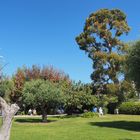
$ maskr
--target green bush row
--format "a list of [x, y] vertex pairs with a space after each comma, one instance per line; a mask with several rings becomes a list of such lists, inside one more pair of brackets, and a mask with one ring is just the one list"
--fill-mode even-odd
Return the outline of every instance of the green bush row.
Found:
[[119, 108], [119, 113], [122, 114], [127, 114], [136, 115], [140, 115], [140, 102], [125, 102], [121, 104]]
[[92, 118], [100, 116], [97, 114], [99, 113], [90, 112], [85, 112], [82, 116], [82, 117], [87, 118]]

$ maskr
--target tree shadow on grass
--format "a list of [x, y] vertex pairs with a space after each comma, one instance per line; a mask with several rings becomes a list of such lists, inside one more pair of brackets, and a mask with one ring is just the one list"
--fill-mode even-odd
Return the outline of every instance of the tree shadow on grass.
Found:
[[127, 130], [132, 131], [140, 132], [140, 122], [128, 121], [113, 121], [111, 122], [90, 122], [90, 125], [94, 126], [105, 127], [114, 128]]
[[[43, 120], [39, 118], [18, 118], [14, 120], [16, 121], [14, 122], [23, 123], [45, 123], [41, 121]], [[46, 124], [47, 123], [49, 123], [57, 121], [58, 120], [47, 120]]]

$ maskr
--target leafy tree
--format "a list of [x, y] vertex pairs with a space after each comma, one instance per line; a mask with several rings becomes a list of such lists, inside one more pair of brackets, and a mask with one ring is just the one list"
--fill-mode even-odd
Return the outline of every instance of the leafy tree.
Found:
[[0, 87], [0, 96], [4, 98], [6, 101], [10, 102], [9, 95], [10, 97], [10, 95], [14, 90], [14, 85], [13, 81], [5, 77], [3, 77], [1, 78]]
[[65, 107], [66, 111], [68, 114], [77, 113], [83, 112], [85, 110], [89, 110], [95, 105], [97, 100], [95, 96], [92, 96], [92, 92], [91, 85], [89, 84], [83, 84], [80, 82], [76, 83], [72, 83], [70, 87], [65, 91]]
[[76, 40], [81, 50], [83, 50], [87, 53], [89, 58], [92, 60], [93, 64], [93, 72], [91, 76], [92, 81], [93, 79], [94, 91], [96, 94], [101, 93], [106, 93], [107, 84], [111, 83], [114, 84], [118, 84], [119, 82], [119, 77], [121, 73], [122, 75], [122, 69], [121, 65], [124, 63], [125, 57], [125, 51], [127, 47], [128, 46], [119, 39], [121, 35], [126, 34], [129, 32], [130, 28], [129, 28], [126, 20], [126, 16], [123, 12], [118, 9], [109, 10], [107, 9], [103, 9], [91, 14], [86, 20], [86, 21], [83, 32], [78, 36], [77, 35]]
[[69, 76], [62, 71], [56, 69], [52, 66], [45, 66], [42, 68], [36, 65], [34, 65], [30, 68], [26, 67], [27, 66], [23, 67], [22, 72], [23, 70], [26, 80], [27, 81], [40, 79], [47, 80], [57, 83], [55, 82], [66, 81], [70, 81]]
[[20, 107], [20, 111], [25, 111], [26, 113], [28, 108], [25, 108], [23, 102], [22, 98], [24, 93], [23, 90], [25, 82], [35, 80], [39, 80], [50, 81], [54, 83], [59, 83], [60, 86], [64, 85], [64, 83], [68, 85], [71, 83], [71, 80], [70, 80], [68, 75], [61, 71], [56, 69], [52, 66], [46, 66], [42, 67], [42, 68], [36, 65], [34, 65], [30, 68], [29, 68], [25, 66], [21, 68], [18, 68], [17, 72], [14, 74], [12, 80], [13, 78], [14, 86], [14, 90], [15, 91], [11, 92], [10, 97], [11, 101], [14, 102], [18, 103], [18, 104]]
[[68, 75], [66, 74], [62, 71], [57, 69], [52, 66], [46, 66], [42, 67], [42, 68], [36, 65], [32, 65], [31, 69], [30, 67], [23, 66], [25, 67], [19, 68], [18, 69], [16, 73], [15, 73], [13, 77], [15, 85], [16, 88], [20, 90], [22, 90], [25, 80], [26, 81], [36, 80], [39, 79], [51, 81], [55, 83], [57, 83], [61, 81], [66, 81], [71, 82], [71, 81]]
[[20, 106], [21, 107], [22, 94], [23, 86], [24, 88], [25, 79], [25, 75], [23, 70], [22, 69], [18, 69], [16, 73], [13, 77], [13, 80], [12, 78], [14, 85], [14, 89], [12, 93], [11, 91], [10, 98], [12, 102], [14, 102], [18, 103]]
[[43, 67], [41, 71], [41, 77], [42, 79], [51, 81], [55, 83], [57, 83], [61, 81], [71, 82], [69, 81], [71, 81], [69, 77], [69, 75], [68, 75], [62, 71], [60, 70], [55, 69], [52, 65], [51, 67]]
[[137, 41], [137, 42], [130, 44], [130, 47], [128, 53], [127, 61], [125, 66], [126, 70], [126, 75], [127, 75], [126, 79], [127, 78], [135, 82], [136, 84], [137, 89], [140, 91], [140, 41]]
[[128, 80], [124, 80], [122, 81], [118, 84], [108, 84], [107, 87], [107, 93], [108, 93], [112, 96], [116, 96], [118, 99], [118, 103], [125, 102], [123, 101], [128, 101], [128, 100], [136, 98], [136, 89], [133, 84], [134, 84], [134, 83]]
[[33, 108], [39, 108], [41, 111], [42, 117], [42, 121], [45, 122], [47, 121], [47, 113], [51, 110], [49, 109], [54, 109], [60, 106], [63, 102], [63, 93], [62, 91], [57, 84], [54, 83], [49, 81], [39, 80], [31, 80], [33, 81], [26, 82], [24, 88], [23, 92], [24, 92], [23, 96], [23, 100], [25, 104]]

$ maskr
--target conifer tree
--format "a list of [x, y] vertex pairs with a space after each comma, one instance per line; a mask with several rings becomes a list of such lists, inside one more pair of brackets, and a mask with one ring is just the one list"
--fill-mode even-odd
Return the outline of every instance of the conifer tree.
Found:
[[126, 16], [121, 10], [117, 9], [110, 10], [106, 9], [102, 9], [94, 13], [90, 14], [86, 21], [83, 31], [80, 35], [76, 37], [76, 41], [80, 47], [80, 49], [85, 51], [88, 55], [89, 58], [92, 59], [93, 63], [93, 73], [91, 74], [91, 78], [93, 81], [94, 92], [97, 94], [98, 93], [105, 93], [107, 85], [110, 83], [114, 85], [118, 85], [119, 83], [119, 77], [122, 72], [121, 71], [121, 64], [124, 63], [125, 57], [126, 44], [121, 41], [120, 38], [123, 34], [128, 34], [128, 33], [130, 29], [128, 25], [126, 20]]

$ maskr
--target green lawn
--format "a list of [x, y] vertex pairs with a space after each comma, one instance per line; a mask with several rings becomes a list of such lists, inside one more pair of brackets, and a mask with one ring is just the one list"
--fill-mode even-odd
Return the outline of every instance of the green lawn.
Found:
[[94, 119], [87, 119], [78, 117], [74, 118], [66, 118], [62, 119], [58, 118], [49, 118], [50, 122], [46, 124], [40, 123], [40, 119], [36, 118], [29, 118], [31, 119], [23, 118], [19, 118], [14, 121], [13, 124], [11, 136], [11, 140], [140, 140], [140, 116], [131, 116], [121, 115], [117, 116], [113, 115], [108, 115], [103, 117]]

